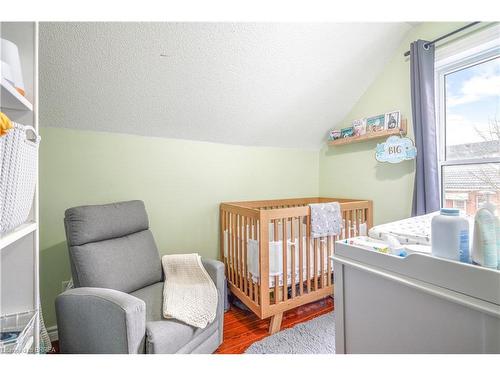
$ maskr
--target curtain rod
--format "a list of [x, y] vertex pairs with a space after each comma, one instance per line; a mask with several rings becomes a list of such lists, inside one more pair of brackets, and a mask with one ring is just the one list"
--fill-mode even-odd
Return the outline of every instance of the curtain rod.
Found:
[[[481, 22], [477, 21], [479, 22], [473, 22], [462, 27], [449, 33], [442, 36], [425, 44], [424, 43], [424, 47], [429, 47], [427, 46], [432, 45], [442, 40], [462, 31], [466, 29], [475, 25], [479, 24]], [[406, 51], [404, 54], [405, 58], [406, 57], [410, 55], [410, 51]]]

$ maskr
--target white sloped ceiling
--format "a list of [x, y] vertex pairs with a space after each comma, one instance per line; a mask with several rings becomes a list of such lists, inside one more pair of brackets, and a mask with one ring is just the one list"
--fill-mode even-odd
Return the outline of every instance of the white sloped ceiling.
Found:
[[40, 122], [42, 126], [50, 126], [247, 145], [310, 148], [318, 148], [324, 141], [328, 130], [342, 120], [391, 57], [411, 25], [403, 23], [86, 23], [40, 23]]

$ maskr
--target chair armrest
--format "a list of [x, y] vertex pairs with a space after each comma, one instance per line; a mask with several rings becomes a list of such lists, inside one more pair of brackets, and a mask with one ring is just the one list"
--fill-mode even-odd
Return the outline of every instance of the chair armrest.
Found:
[[202, 258], [202, 263], [209, 275], [212, 279], [216, 287], [220, 294], [222, 294], [224, 289], [225, 275], [224, 265], [222, 262], [215, 260]]
[[144, 348], [146, 316], [146, 306], [144, 301], [131, 295], [111, 289], [82, 287], [66, 291], [58, 296], [55, 301], [60, 349], [62, 353], [144, 353]]
[[223, 330], [224, 318], [225, 294], [226, 290], [225, 286], [226, 282], [225, 275], [225, 268], [224, 263], [216, 260], [210, 259], [202, 259], [202, 263], [208, 273], [212, 279], [217, 289], [218, 293], [218, 297], [217, 316], [216, 318], [219, 322], [219, 344], [221, 344], [223, 340]]

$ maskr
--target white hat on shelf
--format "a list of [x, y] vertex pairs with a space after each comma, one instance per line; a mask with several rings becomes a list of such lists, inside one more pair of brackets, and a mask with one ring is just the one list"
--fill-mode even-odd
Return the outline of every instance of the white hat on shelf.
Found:
[[1, 66], [1, 77], [5, 79], [15, 87], [18, 92], [24, 96], [25, 94], [25, 90], [21, 67], [19, 51], [17, 45], [10, 41], [2, 38], [0, 38], [1, 44], [0, 48]]

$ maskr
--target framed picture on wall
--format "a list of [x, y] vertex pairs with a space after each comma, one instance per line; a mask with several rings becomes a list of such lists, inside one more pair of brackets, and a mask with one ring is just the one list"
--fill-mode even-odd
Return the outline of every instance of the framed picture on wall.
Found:
[[367, 132], [376, 132], [384, 130], [385, 126], [385, 116], [386, 115], [383, 114], [375, 116], [368, 118], [367, 117], [366, 124]]
[[391, 130], [400, 128], [400, 111], [393, 111], [385, 114], [385, 129]]

